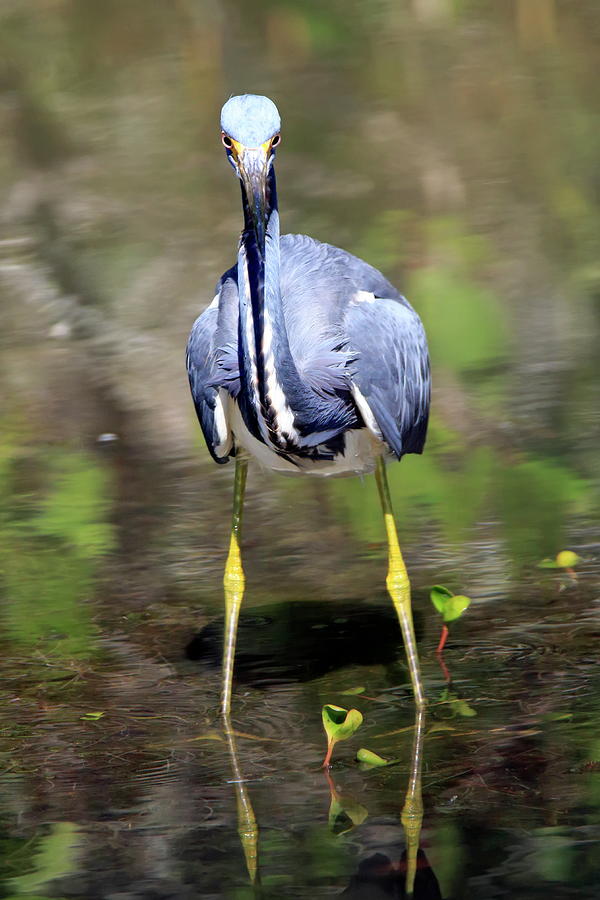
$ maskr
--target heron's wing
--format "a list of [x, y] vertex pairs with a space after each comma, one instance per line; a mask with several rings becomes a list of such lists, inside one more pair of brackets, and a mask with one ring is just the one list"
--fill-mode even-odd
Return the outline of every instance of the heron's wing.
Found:
[[291, 352], [301, 378], [316, 394], [325, 397], [350, 389], [350, 375], [355, 354], [349, 344], [349, 337], [343, 324], [348, 305], [357, 294], [369, 293], [407, 303], [378, 270], [344, 250], [315, 240], [305, 235], [284, 235], [281, 239], [281, 277], [282, 297]]
[[228, 270], [217, 286], [217, 293], [212, 303], [194, 322], [189, 336], [186, 353], [186, 361], [190, 387], [196, 411], [209, 452], [217, 463], [224, 464], [235, 451], [227, 410], [227, 395], [236, 396], [239, 391], [239, 373], [237, 355], [237, 288], [235, 270]]
[[405, 299], [399, 295], [393, 299], [378, 297], [374, 292], [357, 291], [347, 306], [344, 321], [350, 349], [356, 352], [352, 379], [355, 400], [368, 427], [383, 438], [398, 458], [407, 453], [421, 453], [424, 446], [428, 420], [430, 396], [430, 372], [426, 336], [420, 319]]
[[281, 236], [281, 283], [282, 299], [291, 353], [302, 381], [319, 397], [328, 400], [338, 392], [350, 390], [349, 366], [353, 357], [347, 350], [348, 340], [342, 329], [343, 312], [351, 291], [351, 285], [347, 275], [347, 267], [338, 260], [350, 256], [339, 249], [306, 236], [294, 234]]
[[301, 377], [318, 394], [326, 397], [352, 390], [357, 407], [367, 425], [386, 442], [398, 457], [409, 452], [420, 453], [424, 446], [428, 416], [430, 389], [429, 362], [425, 334], [419, 318], [408, 302], [378, 270], [344, 250], [302, 235], [286, 235], [281, 238], [282, 297], [291, 350]]

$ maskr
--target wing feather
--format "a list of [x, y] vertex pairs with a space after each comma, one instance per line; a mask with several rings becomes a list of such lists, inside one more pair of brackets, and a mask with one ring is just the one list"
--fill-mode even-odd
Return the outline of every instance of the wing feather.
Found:
[[196, 411], [209, 452], [217, 463], [224, 464], [236, 452], [228, 416], [228, 395], [237, 396], [239, 389], [239, 370], [237, 356], [237, 287], [231, 270], [223, 276], [217, 287], [217, 293], [214, 301], [194, 322], [189, 336], [186, 353], [186, 362], [190, 387]]
[[425, 333], [420, 319], [404, 298], [392, 299], [374, 297], [372, 302], [349, 302], [344, 319], [350, 347], [357, 355], [353, 367], [353, 381], [367, 404], [384, 439], [398, 458], [407, 453], [421, 453], [425, 444], [430, 402], [430, 366]]

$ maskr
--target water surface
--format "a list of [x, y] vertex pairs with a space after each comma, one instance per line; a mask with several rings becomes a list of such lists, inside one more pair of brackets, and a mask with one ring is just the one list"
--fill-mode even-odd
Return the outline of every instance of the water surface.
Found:
[[[278, 172], [283, 227], [338, 244], [379, 266], [409, 297], [426, 323], [433, 362], [433, 409], [427, 452], [388, 470], [411, 581], [428, 704], [422, 753], [424, 814], [416, 896], [452, 898], [597, 898], [600, 878], [598, 608], [598, 351], [599, 244], [597, 51], [600, 19], [595, 3], [519, 0], [507, 5], [443, 0], [355, 3], [111, 2], [5, 2], [1, 16], [0, 422], [0, 596], [2, 613], [1, 896], [31, 898], [358, 897], [403, 896], [404, 837], [400, 817], [412, 762], [414, 715], [398, 636], [384, 590], [386, 550], [373, 480], [290, 481], [251, 467], [243, 543], [248, 588], [234, 701], [235, 745], [226, 742], [218, 717], [221, 582], [231, 502], [232, 470], [211, 464], [188, 395], [183, 356], [188, 329], [235, 255], [240, 218], [238, 189], [219, 145], [218, 112], [227, 95], [248, 90], [268, 93], [280, 106], [284, 125]], [[355, 737], [336, 749], [330, 782], [319, 769], [325, 748], [320, 718], [323, 703], [358, 707], [365, 723]], [[428, 598], [435, 583], [474, 599], [452, 630], [445, 661], [453, 681], [450, 691], [434, 653], [442, 625]], [[565, 548], [582, 557], [573, 574], [537, 566]], [[399, 762], [365, 773], [354, 760], [360, 746]], [[259, 838], [249, 840], [252, 813]]]

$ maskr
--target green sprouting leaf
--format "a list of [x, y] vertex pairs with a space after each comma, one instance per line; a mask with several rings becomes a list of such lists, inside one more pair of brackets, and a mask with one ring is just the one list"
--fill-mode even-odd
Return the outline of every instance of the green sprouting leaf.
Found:
[[450, 622], [459, 618], [472, 602], [471, 599], [463, 595], [453, 595], [446, 587], [439, 585], [435, 585], [430, 592], [430, 597], [433, 604], [439, 613], [443, 616], [444, 622]]
[[538, 568], [551, 569], [560, 569], [558, 568], [570, 569], [574, 568], [582, 559], [575, 552], [568, 550], [563, 550], [558, 553], [554, 559], [548, 558], [542, 559], [537, 565]]
[[350, 688], [341, 692], [341, 696], [350, 696], [359, 695], [364, 693], [366, 689], [364, 686], [358, 686], [356, 687]]
[[391, 765], [398, 761], [396, 759], [388, 760], [365, 748], [360, 748], [357, 752], [357, 760], [359, 763], [361, 769], [365, 770], [377, 767], [383, 767]]
[[103, 717], [106, 714], [102, 711], [89, 711], [79, 718], [84, 721], [96, 721]]
[[328, 743], [327, 753], [323, 764], [325, 767], [329, 765], [333, 748], [338, 741], [344, 740], [352, 736], [362, 723], [363, 717], [361, 713], [355, 709], [348, 710], [331, 704], [323, 705], [322, 712], [323, 725], [327, 735]]
[[430, 594], [430, 598], [437, 611], [443, 615], [448, 600], [453, 596], [452, 592], [443, 586], [439, 585], [436, 585], [431, 588]]
[[443, 616], [446, 623], [453, 621], [459, 618], [472, 602], [470, 598], [462, 595], [456, 595], [448, 599]]
[[563, 550], [558, 553], [556, 557], [556, 565], [561, 568], [573, 568], [582, 559], [577, 554], [569, 550]]
[[322, 711], [322, 715], [323, 725], [328, 738], [329, 743], [334, 743], [351, 737], [360, 726], [363, 720], [362, 714], [356, 709], [347, 710], [338, 706], [328, 704], [323, 706]]

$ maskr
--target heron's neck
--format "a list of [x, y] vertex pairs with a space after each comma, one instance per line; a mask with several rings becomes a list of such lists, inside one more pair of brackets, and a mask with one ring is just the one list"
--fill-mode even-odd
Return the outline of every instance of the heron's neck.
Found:
[[239, 320], [242, 380], [244, 390], [259, 429], [264, 439], [283, 446], [288, 440], [278, 440], [282, 435], [293, 432], [294, 417], [290, 407], [293, 401], [302, 391], [302, 384], [291, 355], [282, 304], [280, 278], [280, 239], [275, 176], [272, 165], [268, 177], [267, 193], [268, 215], [264, 246], [261, 247], [244, 197], [245, 228], [241, 238], [238, 259], [238, 275], [240, 314]]

